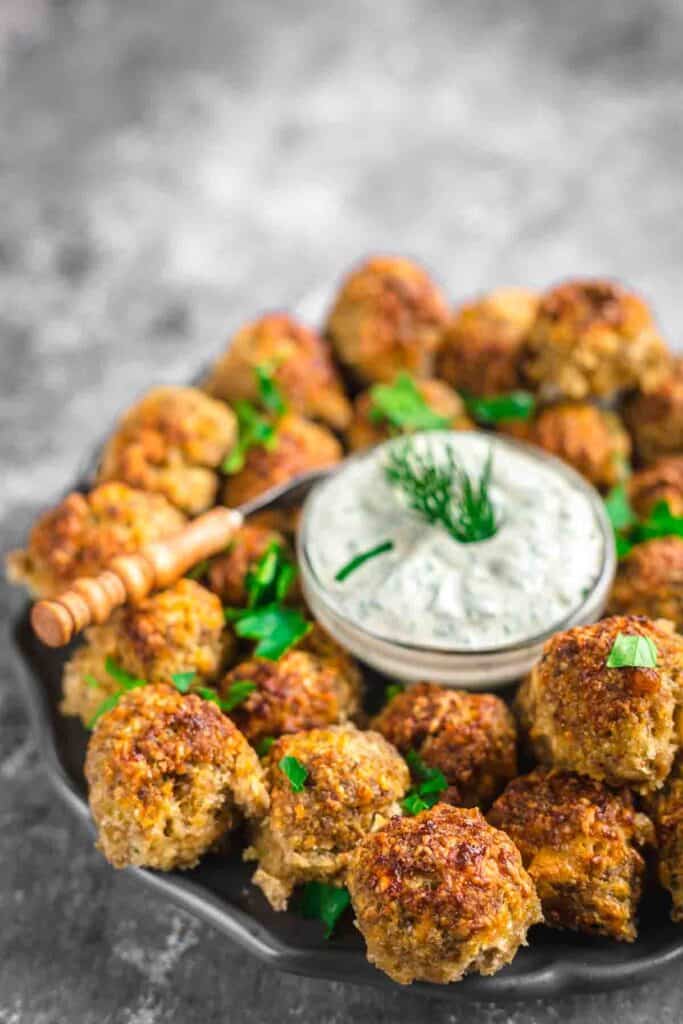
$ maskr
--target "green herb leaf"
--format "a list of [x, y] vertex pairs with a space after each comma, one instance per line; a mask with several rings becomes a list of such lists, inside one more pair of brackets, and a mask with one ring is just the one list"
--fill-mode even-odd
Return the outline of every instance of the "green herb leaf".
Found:
[[186, 573], [186, 577], [196, 581], [202, 579], [208, 572], [210, 564], [208, 559], [204, 559], [198, 563], [190, 570]]
[[222, 472], [229, 475], [239, 472], [244, 466], [246, 455], [251, 447], [262, 446], [271, 451], [277, 443], [277, 438], [275, 425], [265, 417], [248, 401], [240, 400], [234, 403], [234, 408], [238, 421], [239, 432], [237, 444], [221, 465]]
[[259, 387], [260, 398], [265, 409], [279, 416], [284, 414], [287, 410], [287, 406], [281, 391], [273, 376], [273, 370], [268, 364], [262, 364], [255, 367], [255, 371]]
[[627, 487], [622, 483], [613, 487], [605, 498], [605, 507], [612, 526], [615, 531], [625, 530], [635, 524], [637, 518], [631, 504]]
[[227, 696], [221, 700], [221, 708], [227, 712], [231, 711], [245, 700], [257, 687], [256, 683], [250, 680], [235, 680], [228, 689]]
[[296, 792], [300, 792], [304, 789], [304, 784], [309, 774], [306, 768], [296, 757], [287, 755], [279, 761], [278, 766], [283, 773], [289, 780], [292, 791]]
[[91, 674], [87, 674], [83, 677], [88, 687], [93, 688], [101, 688], [102, 684], [98, 681], [96, 677]]
[[221, 705], [221, 700], [219, 694], [214, 689], [207, 687], [196, 687], [195, 692], [204, 699], [210, 702], [214, 703], [220, 707]]
[[246, 610], [235, 622], [235, 631], [239, 637], [257, 640], [258, 642], [254, 652], [256, 656], [276, 660], [311, 630], [311, 625], [299, 611], [273, 604], [252, 611]]
[[261, 758], [265, 757], [271, 749], [276, 741], [275, 736], [266, 736], [256, 744], [255, 748], [257, 755]]
[[196, 677], [196, 671], [188, 671], [186, 672], [175, 673], [171, 675], [171, 680], [174, 686], [179, 692], [184, 694], [188, 692]]
[[304, 887], [302, 897], [302, 910], [303, 916], [309, 919], [321, 920], [325, 925], [325, 938], [330, 938], [339, 919], [350, 904], [350, 896], [346, 888], [342, 888], [319, 882], [309, 882]]
[[423, 795], [417, 790], [411, 790], [401, 802], [401, 806], [404, 812], [409, 815], [415, 815], [434, 806], [438, 801], [438, 794], [434, 793]]
[[345, 564], [336, 574], [334, 578], [337, 582], [342, 582], [364, 563], [382, 554], [393, 550], [395, 543], [391, 540], [387, 540], [358, 554]]
[[639, 540], [646, 540], [670, 536], [683, 537], [683, 517], [672, 515], [667, 502], [661, 501], [656, 504], [645, 521], [639, 524], [637, 528], [637, 536]]
[[442, 429], [449, 425], [449, 419], [434, 412], [429, 406], [411, 376], [406, 373], [400, 373], [391, 385], [378, 384], [371, 388], [371, 418], [377, 422], [386, 421], [393, 427], [401, 431], [408, 431]]
[[615, 537], [615, 545], [618, 559], [624, 559], [634, 547], [635, 543], [624, 536], [618, 533]]
[[117, 706], [119, 700], [123, 692], [118, 692], [106, 698], [99, 706], [96, 712], [87, 724], [87, 728], [92, 730], [97, 724], [103, 715]]
[[428, 766], [415, 750], [411, 750], [406, 755], [405, 759], [410, 768], [413, 775], [418, 781], [408, 793], [402, 802], [403, 810], [409, 814], [416, 814], [423, 810], [431, 808], [438, 802], [440, 794], [448, 788], [447, 779], [439, 769]]
[[122, 668], [111, 656], [107, 656], [105, 663], [106, 672], [114, 679], [118, 682], [122, 690], [126, 690], [133, 689], [146, 684], [146, 681], [137, 678], [131, 675]]
[[404, 688], [403, 684], [397, 683], [387, 684], [385, 688], [384, 693], [385, 704], [389, 703], [400, 693], [404, 692]]
[[391, 447], [385, 468], [385, 474], [388, 481], [398, 487], [406, 497], [410, 508], [432, 525], [441, 525], [456, 540], [464, 544], [487, 539], [496, 533], [498, 526], [490, 494], [490, 487], [492, 472], [492, 457], [490, 453], [479, 478], [475, 483], [458, 462], [451, 446], [447, 446], [444, 460], [436, 460], [432, 451], [428, 449], [422, 454], [411, 440]]
[[647, 668], [655, 668], [657, 664], [657, 649], [650, 637], [644, 636], [619, 633], [614, 642], [606, 663], [608, 668], [636, 667]]
[[289, 559], [286, 552], [281, 545], [274, 541], [268, 547], [254, 568], [249, 570], [246, 575], [245, 586], [247, 593], [247, 608], [252, 609], [283, 601], [286, 597], [296, 576], [296, 567]]
[[466, 408], [477, 422], [484, 425], [493, 425], [503, 421], [516, 420], [528, 420], [533, 416], [536, 406], [535, 398], [531, 393], [520, 390], [488, 397], [465, 396]]

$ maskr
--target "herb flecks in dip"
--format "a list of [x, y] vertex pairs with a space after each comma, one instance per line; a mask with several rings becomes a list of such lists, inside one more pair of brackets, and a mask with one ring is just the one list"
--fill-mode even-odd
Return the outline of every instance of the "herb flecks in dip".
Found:
[[[605, 541], [588, 492], [571, 474], [549, 460], [499, 438], [474, 432], [433, 431], [413, 436], [411, 443], [437, 462], [448, 459], [449, 448], [472, 479], [480, 479], [491, 457], [490, 497], [496, 516], [496, 534], [477, 543], [461, 543], [439, 524], [430, 524], [408, 505], [405, 493], [387, 478], [386, 467], [392, 452], [405, 441], [390, 441], [350, 461], [309, 498], [304, 543], [306, 558], [331, 610], [353, 624], [385, 640], [428, 648], [481, 651], [522, 643], [560, 625], [579, 608], [600, 577], [605, 555]], [[379, 558], [368, 559], [342, 582], [335, 579], [340, 567], [390, 537], [394, 546]]]

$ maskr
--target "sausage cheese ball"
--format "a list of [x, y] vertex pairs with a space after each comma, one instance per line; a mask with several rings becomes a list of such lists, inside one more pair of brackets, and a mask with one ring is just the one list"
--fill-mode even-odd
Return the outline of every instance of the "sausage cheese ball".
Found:
[[488, 814], [489, 823], [506, 832], [520, 850], [524, 864], [536, 887], [542, 906], [545, 922], [550, 926], [603, 935], [622, 941], [633, 941], [636, 937], [636, 913], [643, 886], [646, 865], [638, 849], [653, 839], [652, 825], [648, 818], [635, 810], [631, 793], [625, 789], [613, 791], [601, 783], [570, 772], [537, 770], [511, 782]]
[[659, 880], [664, 888], [668, 890], [672, 898], [671, 916], [674, 921], [683, 922], [683, 762], [679, 756], [664, 787], [652, 802], [652, 812], [656, 828], [657, 839]]
[[222, 607], [218, 598], [199, 584], [184, 578], [169, 589], [151, 595], [136, 605], [128, 605], [116, 610], [107, 623], [90, 627], [86, 632], [86, 643], [76, 650], [65, 666], [63, 683], [64, 695], [62, 710], [65, 714], [78, 715], [88, 726], [104, 700], [119, 690], [120, 684], [107, 670], [107, 659], [111, 659], [128, 675], [151, 683], [169, 682], [175, 673], [195, 672], [197, 682], [206, 684], [217, 677], [233, 642], [232, 634], [226, 630]]
[[212, 559], [207, 573], [208, 579], [207, 584], [213, 592], [219, 596], [223, 604], [232, 607], [244, 607], [247, 600], [246, 582], [249, 573], [254, 571], [260, 560], [272, 546], [278, 546], [287, 552], [289, 546], [283, 535], [277, 530], [249, 522], [236, 531], [226, 551], [222, 554]]
[[658, 386], [667, 371], [668, 353], [647, 304], [636, 295], [609, 281], [588, 279], [570, 281], [552, 288], [542, 296], [537, 316], [527, 339], [524, 366], [525, 375], [549, 397], [564, 396], [578, 400], [590, 396], [606, 396], [624, 389], [639, 388], [647, 392]]
[[254, 445], [247, 450], [243, 468], [226, 479], [223, 491], [223, 499], [227, 505], [239, 505], [275, 486], [283, 483], [302, 473], [335, 464], [343, 455], [341, 445], [328, 429], [305, 419], [294, 413], [287, 413], [278, 422], [273, 446]]
[[234, 446], [237, 435], [237, 418], [228, 406], [209, 397], [198, 389], [189, 387], [160, 387], [151, 391], [124, 414], [103, 452], [99, 474], [99, 481], [115, 479], [143, 489], [162, 493], [176, 506], [192, 516], [203, 512], [215, 502], [218, 485], [217, 468]]
[[476, 396], [491, 396], [511, 391], [523, 385], [520, 373], [520, 360], [523, 344], [535, 319], [538, 306], [538, 296], [533, 292], [519, 288], [502, 288], [462, 306], [451, 319], [443, 334], [437, 358], [437, 373], [456, 388]]
[[430, 377], [441, 332], [449, 316], [448, 306], [441, 292], [423, 269], [412, 261], [398, 257], [378, 256], [368, 260], [352, 272], [343, 283], [327, 321], [326, 332], [341, 363], [362, 383], [391, 382], [400, 371], [406, 371], [417, 377]]
[[[529, 737], [539, 762], [556, 767], [576, 771], [615, 786], [628, 786], [645, 793], [661, 786], [670, 769], [676, 744], [675, 712], [681, 684], [683, 663], [683, 639], [673, 632], [672, 624], [640, 617], [616, 615], [589, 626], [581, 626], [554, 635], [545, 644], [541, 659], [519, 689], [517, 698], [522, 721], [529, 727]], [[657, 649], [656, 668], [621, 667], [607, 668], [607, 661], [618, 634], [649, 637]]]
[[212, 703], [194, 694], [181, 694], [167, 685], [152, 685], [133, 690], [122, 697], [115, 708], [101, 718], [90, 739], [85, 766], [91, 811], [98, 831], [98, 846], [113, 867], [144, 866], [165, 870], [190, 867], [226, 833], [237, 825], [243, 815], [255, 819], [267, 812], [268, 800], [259, 759], [231, 721]]
[[564, 402], [544, 408], [529, 421], [511, 421], [501, 424], [501, 431], [521, 440], [537, 445], [568, 463], [598, 488], [607, 489], [624, 479], [631, 451], [630, 439], [617, 414], [603, 410], [587, 402]]
[[673, 359], [667, 372], [657, 386], [646, 393], [637, 393], [628, 398], [624, 406], [624, 414], [627, 425], [632, 434], [637, 453], [643, 461], [650, 462], [659, 457], [683, 452], [683, 358]]
[[440, 804], [413, 817], [393, 818], [386, 827], [365, 837], [353, 852], [346, 878], [358, 927], [366, 940], [368, 960], [400, 984], [422, 981], [441, 983], [455, 982], [471, 971], [490, 976], [510, 962], [526, 939], [528, 928], [541, 920], [540, 904], [531, 879], [523, 867], [519, 851], [505, 834], [489, 826], [479, 811]]
[[683, 516], [683, 456], [670, 456], [658, 459], [649, 466], [634, 473], [629, 482], [629, 497], [634, 510], [641, 519], [646, 519], [658, 503], [665, 502], [673, 515]]
[[372, 726], [404, 754], [414, 749], [428, 766], [441, 770], [448, 783], [448, 789], [444, 795], [446, 802], [463, 806], [487, 806], [517, 773], [515, 719], [501, 699], [493, 695], [442, 688], [430, 683], [419, 683], [396, 695], [373, 720]]
[[[378, 414], [374, 405], [371, 389], [359, 394], [354, 403], [353, 415], [345, 437], [351, 450], [360, 450], [388, 439], [396, 430], [389, 421]], [[466, 412], [463, 400], [455, 391], [442, 381], [434, 379], [416, 380], [415, 385], [429, 410], [444, 419], [444, 429], [471, 429], [474, 425]]]
[[31, 529], [27, 549], [10, 553], [7, 560], [8, 576], [12, 581], [24, 583], [36, 597], [52, 597], [80, 577], [92, 577], [102, 571], [114, 557], [133, 553], [148, 542], [159, 540], [179, 531], [186, 522], [185, 517], [162, 496], [133, 489], [125, 484], [112, 482], [98, 486], [87, 494], [71, 493], [59, 505], [43, 514]]
[[[248, 859], [258, 859], [259, 865], [252, 881], [262, 889], [274, 909], [284, 910], [294, 886], [309, 881], [342, 884], [351, 851], [365, 834], [383, 825], [388, 818], [401, 812], [399, 802], [409, 786], [409, 772], [401, 756], [377, 733], [360, 731], [351, 725], [339, 725], [281, 737], [270, 750], [266, 767], [267, 783], [270, 795], [270, 812], [258, 826], [252, 846], [245, 855]], [[292, 758], [306, 770], [305, 782], [295, 788], [283, 768]]]
[[318, 419], [339, 430], [345, 428], [350, 418], [350, 406], [326, 342], [315, 332], [299, 323], [287, 314], [268, 314], [242, 327], [234, 337], [226, 351], [214, 365], [205, 386], [212, 395], [230, 402], [241, 399], [256, 402], [259, 397], [258, 372], [262, 369], [271, 373], [288, 405], [296, 412], [313, 419]]
[[683, 630], [683, 539], [673, 536], [653, 539], [637, 545], [619, 562], [616, 578], [608, 602], [609, 614], [624, 614], [646, 616], [652, 619], [667, 619], [674, 623], [678, 630]]
[[229, 698], [231, 687], [243, 680], [247, 680], [256, 686], [230, 713], [231, 718], [253, 746], [266, 738], [344, 722], [359, 711], [361, 698], [358, 674], [354, 672], [347, 676], [336, 664], [332, 658], [318, 657], [304, 650], [292, 649], [275, 661], [255, 658], [237, 665], [222, 679], [218, 687], [220, 694], [225, 698]]

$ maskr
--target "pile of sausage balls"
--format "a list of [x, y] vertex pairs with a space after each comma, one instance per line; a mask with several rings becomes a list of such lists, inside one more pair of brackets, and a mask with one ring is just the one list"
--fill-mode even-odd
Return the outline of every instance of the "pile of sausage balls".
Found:
[[[297, 887], [310, 882], [347, 889], [370, 961], [399, 983], [457, 981], [470, 971], [491, 974], [510, 962], [535, 923], [633, 942], [648, 860], [671, 895], [673, 920], [683, 920], [683, 644], [683, 541], [676, 534], [637, 542], [621, 562], [606, 619], [554, 635], [513, 700], [422, 683], [390, 688], [391, 699], [369, 713], [360, 667], [318, 624], [274, 660], [254, 655], [254, 642], [238, 637], [223, 608], [244, 608], [252, 575], [269, 551], [292, 553], [297, 511], [275, 509], [250, 518], [225, 551], [164, 591], [116, 611], [108, 623], [93, 626], [65, 666], [62, 711], [92, 725], [85, 768], [100, 850], [113, 866], [139, 865], [166, 871], [193, 867], [202, 855], [240, 841], [255, 866], [254, 881], [275, 910], [286, 910]], [[77, 577], [97, 574], [111, 558], [173, 533], [217, 502], [236, 505], [305, 471], [336, 463], [347, 451], [378, 443], [397, 430], [373, 406], [373, 389], [409, 376], [425, 405], [457, 430], [473, 429], [472, 400], [523, 391], [534, 395], [533, 415], [488, 426], [542, 447], [572, 465], [604, 493], [621, 483], [641, 518], [665, 501], [672, 516], [683, 516], [683, 362], [672, 357], [644, 300], [609, 280], [572, 280], [539, 294], [521, 289], [500, 289], [453, 310], [426, 270], [406, 259], [381, 256], [357, 266], [341, 285], [321, 334], [284, 313], [265, 315], [239, 329], [200, 387], [156, 387], [125, 412], [104, 448], [92, 491], [71, 495], [35, 522], [25, 550], [11, 553], [8, 572], [38, 596], [54, 595]], [[649, 638], [657, 649], [656, 667], [607, 667], [609, 654], [619, 634]], [[437, 798], [419, 809], [405, 799], [425, 775], [444, 779]], [[249, 692], [232, 705], [219, 701], [246, 680]], [[286, 601], [311, 619], [295, 584]], [[120, 674], [137, 684], [121, 689]], [[264, 401], [264, 372], [272, 401]], [[184, 692], [170, 680], [188, 679]]]

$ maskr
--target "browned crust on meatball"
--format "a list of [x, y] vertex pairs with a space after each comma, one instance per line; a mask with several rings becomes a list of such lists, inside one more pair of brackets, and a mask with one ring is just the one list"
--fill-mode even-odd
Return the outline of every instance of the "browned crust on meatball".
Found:
[[278, 422], [275, 447], [270, 450], [262, 446], [253, 446], [247, 451], [244, 466], [239, 472], [226, 478], [223, 493], [223, 499], [227, 505], [239, 505], [275, 486], [283, 483], [302, 473], [335, 464], [342, 458], [343, 452], [340, 444], [330, 431], [293, 413], [288, 413]]
[[269, 805], [259, 760], [232, 722], [213, 704], [193, 694], [182, 695], [170, 686], [157, 685], [139, 688], [124, 695], [116, 707], [101, 718], [89, 742], [85, 768], [92, 814], [98, 830], [98, 847], [113, 866], [138, 865], [167, 870], [192, 867], [203, 853], [238, 822], [240, 815], [260, 817]]
[[289, 406], [296, 412], [312, 419], [323, 421], [336, 430], [345, 429], [351, 414], [350, 404], [333, 361], [329, 344], [314, 331], [285, 313], [271, 313], [242, 326], [232, 339], [224, 354], [216, 361], [204, 386], [213, 396], [232, 402], [236, 400], [259, 401], [259, 389], [256, 368], [263, 367], [269, 371]]
[[614, 792], [601, 783], [570, 772], [538, 770], [512, 781], [494, 804], [488, 816], [489, 823], [506, 832], [520, 850], [524, 864], [534, 882], [541, 901], [545, 921], [549, 926], [608, 936], [619, 941], [633, 941], [636, 937], [636, 913], [643, 887], [645, 863], [638, 849], [653, 840], [652, 824], [646, 816], [636, 811], [631, 794], [626, 788]]
[[[381, 826], [389, 817], [400, 812], [399, 801], [409, 786], [409, 774], [403, 758], [377, 733], [360, 731], [347, 724], [282, 736], [272, 747], [266, 763], [266, 775], [270, 798], [270, 812], [257, 829], [252, 847], [245, 853], [245, 859], [257, 859], [260, 863], [253, 880], [263, 891], [275, 909], [285, 909], [294, 885], [314, 880], [342, 884], [351, 851], [365, 834]], [[279, 764], [284, 757], [295, 757], [307, 770], [308, 776], [301, 792], [295, 792]]]
[[677, 922], [683, 922], [683, 762], [679, 756], [663, 789], [650, 804], [656, 829], [658, 854], [658, 871], [661, 884], [672, 896], [671, 919]]
[[437, 373], [457, 389], [478, 396], [490, 396], [511, 391], [524, 385], [519, 368], [523, 344], [535, 319], [539, 300], [536, 293], [520, 288], [501, 288], [462, 306], [456, 312], [443, 333], [437, 359]]
[[621, 481], [624, 477], [631, 451], [630, 438], [616, 413], [603, 410], [587, 402], [563, 402], [545, 408], [529, 421], [509, 421], [500, 425], [502, 432], [538, 446], [568, 463], [598, 488], [606, 489]]
[[625, 614], [645, 616], [654, 619], [660, 618], [671, 620], [679, 630], [683, 628], [683, 539], [676, 537], [665, 537], [650, 540], [634, 547], [625, 558], [620, 561], [615, 581], [609, 598], [608, 607], [609, 614]]
[[669, 355], [647, 304], [638, 296], [613, 282], [597, 279], [569, 281], [550, 289], [542, 296], [537, 316], [526, 342], [523, 368], [525, 375], [547, 395], [581, 399], [590, 395], [606, 396], [618, 391], [638, 387], [647, 392], [657, 387], [667, 371]]
[[668, 370], [656, 387], [649, 389], [647, 393], [636, 393], [626, 400], [623, 411], [626, 423], [633, 437], [635, 447], [640, 459], [645, 462], [650, 462], [660, 457], [680, 453], [683, 449], [683, 358], [677, 358], [670, 361]]
[[143, 489], [162, 493], [176, 506], [191, 515], [196, 515], [210, 507], [215, 501], [218, 484], [216, 469], [233, 448], [237, 435], [237, 418], [228, 406], [211, 398], [195, 387], [160, 387], [152, 390], [125, 413], [104, 450], [98, 475], [99, 481], [117, 479]]
[[212, 560], [208, 572], [208, 587], [219, 596], [223, 604], [234, 607], [244, 607], [247, 600], [246, 582], [249, 572], [255, 569], [259, 561], [273, 544], [289, 553], [289, 546], [283, 534], [266, 526], [248, 522], [234, 534], [226, 551]]
[[25, 584], [35, 596], [48, 597], [56, 595], [77, 578], [95, 576], [105, 568], [114, 557], [135, 552], [146, 543], [166, 537], [180, 530], [186, 522], [185, 517], [161, 495], [146, 493], [121, 483], [112, 482], [98, 486], [87, 494], [72, 492], [60, 504], [43, 514], [32, 527], [26, 549], [10, 553], [7, 560], [8, 577], [13, 581]]
[[61, 707], [62, 713], [78, 715], [87, 726], [105, 699], [117, 691], [121, 685], [105, 670], [108, 656], [128, 674], [151, 683], [170, 682], [174, 673], [195, 672], [197, 683], [208, 683], [218, 676], [234, 643], [233, 635], [226, 630], [221, 603], [216, 596], [194, 581], [182, 579], [168, 589], [155, 593], [136, 605], [128, 605], [116, 610], [107, 624], [92, 626], [86, 633], [84, 644], [76, 650], [65, 666], [63, 682], [64, 698]]
[[502, 700], [494, 695], [445, 689], [429, 683], [419, 683], [394, 697], [373, 721], [372, 726], [404, 753], [414, 749], [427, 765], [440, 770], [448, 781], [448, 789], [441, 799], [454, 805], [487, 807], [517, 771], [515, 719]]
[[449, 316], [448, 306], [442, 294], [423, 268], [410, 260], [388, 256], [375, 256], [356, 268], [343, 283], [327, 320], [326, 333], [332, 343], [336, 356], [358, 380], [369, 384], [377, 381], [391, 382], [399, 371], [405, 370], [417, 377], [430, 377], [441, 332]]
[[[681, 691], [681, 670], [683, 663], [683, 642], [670, 623], [633, 616], [613, 616], [592, 625], [579, 627], [554, 635], [544, 646], [543, 655], [517, 693], [522, 720], [530, 725], [529, 737], [539, 761], [547, 765], [575, 771], [618, 787], [627, 785], [644, 793], [660, 787], [669, 772], [677, 740], [674, 715]], [[657, 668], [607, 668], [607, 658], [618, 634], [649, 636], [658, 650]]]
[[489, 826], [479, 812], [438, 803], [433, 809], [409, 818], [393, 818], [386, 827], [365, 837], [353, 852], [347, 878], [357, 925], [366, 940], [368, 960], [402, 985], [418, 980], [442, 983], [456, 982], [469, 972], [491, 975], [511, 961], [525, 940], [528, 928], [541, 920], [540, 906], [532, 881], [523, 867], [519, 851], [505, 834]]
[[246, 679], [257, 687], [243, 701], [230, 712], [230, 716], [249, 741], [254, 745], [263, 739], [344, 722], [359, 711], [361, 696], [356, 672], [347, 677], [330, 658], [318, 657], [301, 649], [294, 649], [284, 654], [276, 661], [254, 658], [235, 666], [221, 681], [218, 688], [223, 697], [227, 697], [233, 684]]
[[683, 456], [670, 456], [657, 460], [649, 466], [634, 473], [629, 482], [629, 495], [633, 508], [640, 518], [646, 518], [658, 503], [666, 502], [672, 514], [679, 516], [683, 515]]
[[[474, 424], [465, 411], [464, 402], [457, 393], [444, 382], [436, 379], [416, 380], [416, 386], [431, 411], [447, 420], [445, 427], [456, 430], [473, 428]], [[372, 417], [373, 405], [371, 390], [359, 394], [354, 402], [353, 415], [345, 438], [351, 450], [360, 450], [382, 442], [392, 436], [393, 432], [389, 423], [385, 421], [377, 421]]]

